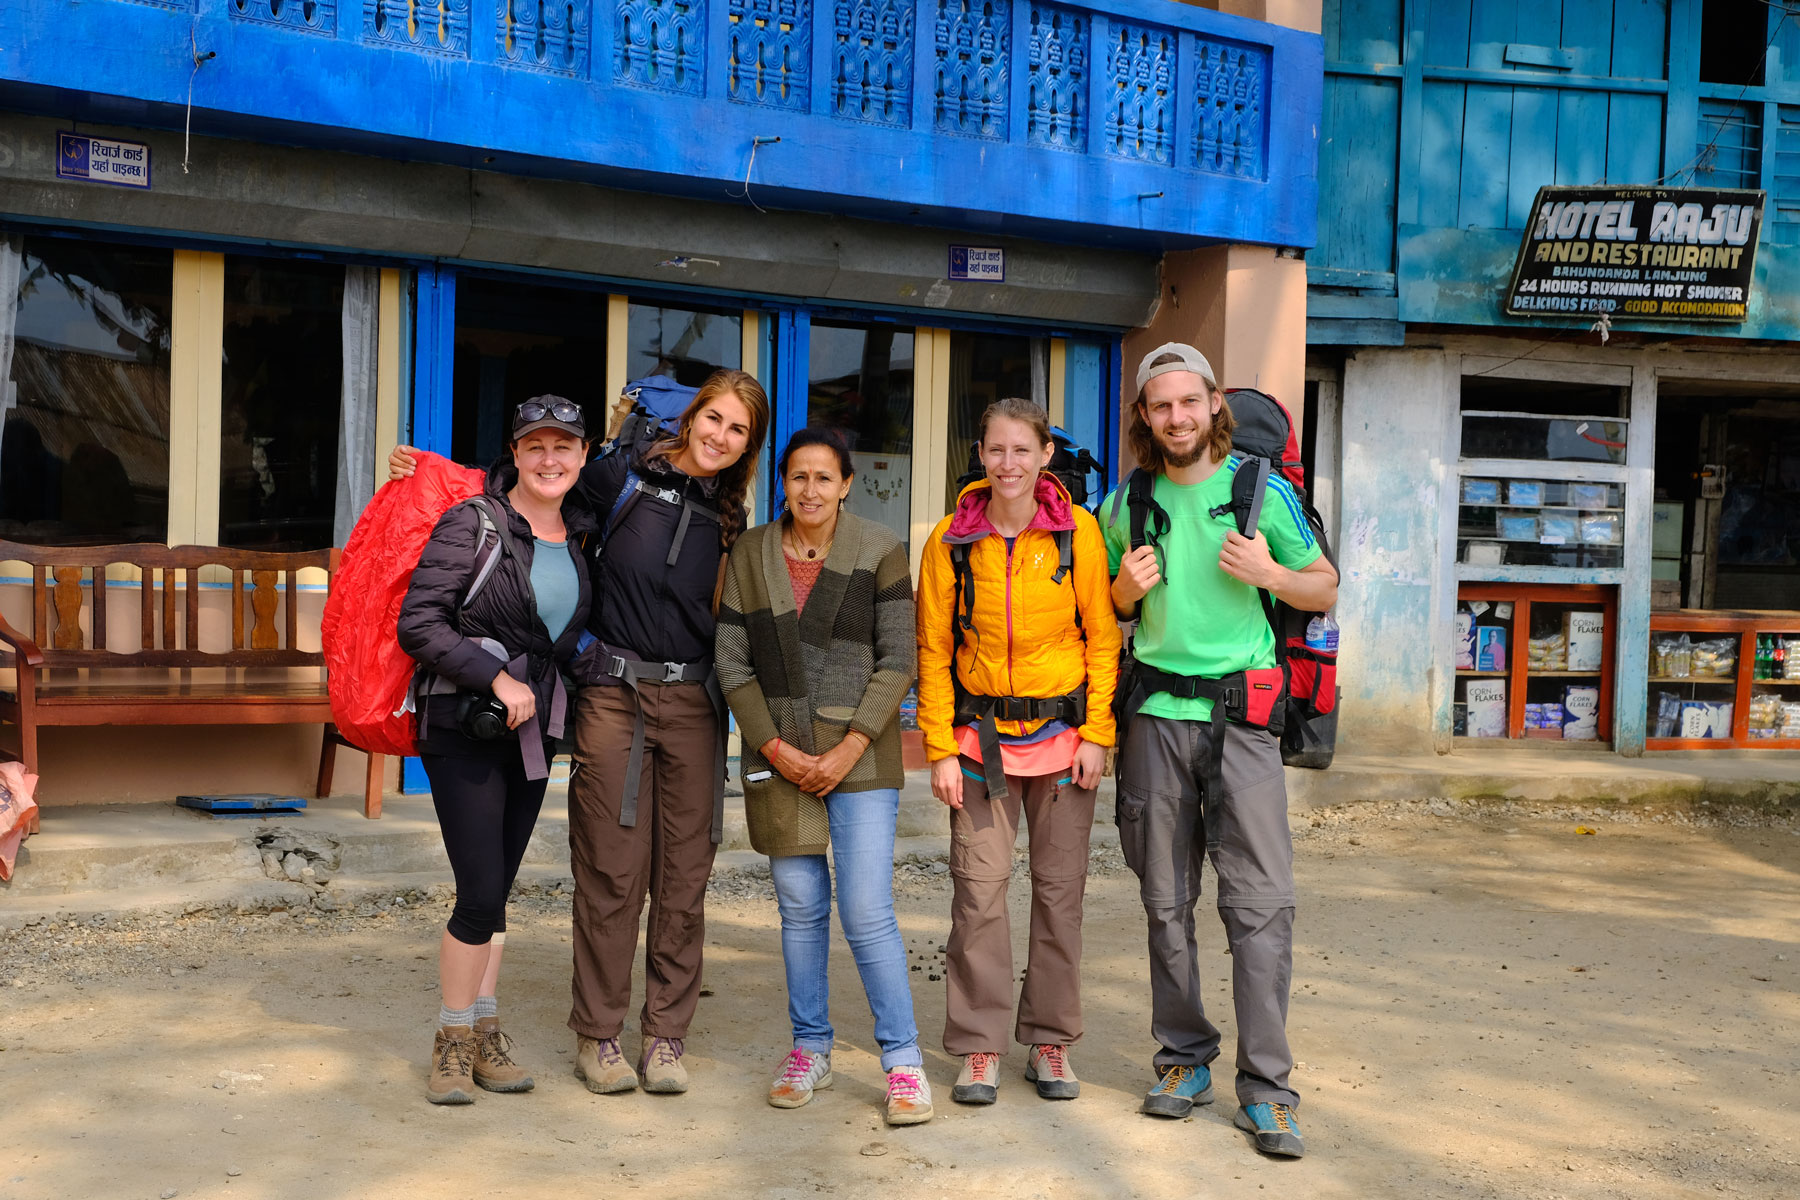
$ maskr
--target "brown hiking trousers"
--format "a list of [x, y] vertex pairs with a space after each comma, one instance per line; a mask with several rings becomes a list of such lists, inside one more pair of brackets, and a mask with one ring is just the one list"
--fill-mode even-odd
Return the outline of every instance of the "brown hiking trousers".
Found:
[[603, 684], [581, 687], [575, 705], [576, 767], [569, 787], [569, 832], [574, 883], [572, 1011], [567, 1025], [577, 1033], [599, 1039], [618, 1038], [626, 1017], [641, 914], [648, 898], [649, 912], [645, 952], [646, 986], [639, 1024], [643, 1036], [685, 1038], [696, 1009], [701, 984], [705, 892], [716, 849], [711, 839], [715, 789], [715, 741], [724, 734], [705, 686], [689, 683], [641, 683], [646, 740], [635, 826], [620, 825], [624, 780], [634, 724], [635, 702], [630, 688]]
[[947, 947], [947, 1010], [943, 1046], [951, 1055], [1006, 1052], [1016, 976], [1006, 899], [1021, 811], [1028, 824], [1032, 897], [1026, 978], [1020, 990], [1014, 1036], [1021, 1045], [1074, 1043], [1082, 1034], [1079, 976], [1082, 914], [1096, 791], [1075, 788], [1066, 771], [1042, 776], [1007, 776], [1009, 795], [1004, 801], [990, 798], [978, 764], [963, 757], [963, 808], [951, 810], [952, 927]]

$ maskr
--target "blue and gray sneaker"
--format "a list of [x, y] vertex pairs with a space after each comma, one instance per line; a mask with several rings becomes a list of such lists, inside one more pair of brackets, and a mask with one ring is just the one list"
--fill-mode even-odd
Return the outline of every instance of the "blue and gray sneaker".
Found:
[[1304, 1143], [1291, 1106], [1280, 1103], [1257, 1103], [1241, 1107], [1233, 1120], [1236, 1127], [1253, 1135], [1258, 1149], [1266, 1154], [1296, 1158], [1304, 1155]]
[[1176, 1118], [1187, 1117], [1196, 1104], [1210, 1104], [1214, 1098], [1210, 1070], [1204, 1065], [1176, 1065], [1157, 1067], [1161, 1082], [1147, 1094], [1140, 1108], [1144, 1114]]

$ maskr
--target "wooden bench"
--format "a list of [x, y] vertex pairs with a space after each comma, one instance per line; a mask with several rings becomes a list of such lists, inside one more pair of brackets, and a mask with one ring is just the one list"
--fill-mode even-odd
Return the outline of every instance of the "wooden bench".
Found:
[[[316, 567], [331, 578], [339, 550], [281, 553], [152, 544], [54, 547], [0, 541], [0, 562], [23, 562], [31, 568], [32, 633], [29, 638], [0, 617], [0, 641], [11, 648], [0, 662], [17, 670], [16, 691], [0, 694], [0, 720], [18, 725], [22, 761], [29, 772], [38, 772], [38, 729], [49, 726], [137, 726], [323, 724], [317, 796], [330, 793], [336, 747], [347, 744], [333, 727], [322, 652], [297, 650], [299, 571]], [[200, 649], [204, 574], [229, 577], [230, 646], [216, 651]], [[137, 649], [121, 649], [108, 637], [108, 592], [121, 587], [138, 589]], [[371, 754], [365, 781], [365, 816], [380, 816], [383, 758]], [[134, 567], [137, 581], [108, 580], [108, 567]], [[316, 678], [308, 678], [294, 668], [316, 668]]]

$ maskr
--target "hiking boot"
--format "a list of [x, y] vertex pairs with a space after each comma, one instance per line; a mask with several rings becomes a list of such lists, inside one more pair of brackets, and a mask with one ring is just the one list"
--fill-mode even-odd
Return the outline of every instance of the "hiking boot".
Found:
[[427, 1100], [435, 1104], [468, 1104], [475, 1100], [473, 1070], [476, 1053], [475, 1041], [470, 1026], [446, 1026], [439, 1028], [435, 1036], [426, 1092]]
[[689, 1076], [682, 1062], [684, 1048], [682, 1039], [672, 1039], [652, 1036], [644, 1045], [638, 1069], [643, 1088], [646, 1092], [672, 1094], [688, 1091]]
[[577, 1078], [583, 1081], [589, 1091], [599, 1094], [613, 1094], [635, 1090], [639, 1082], [622, 1053], [617, 1038], [601, 1039], [578, 1036], [578, 1050], [574, 1073]]
[[485, 1090], [505, 1093], [530, 1091], [534, 1086], [533, 1077], [509, 1057], [513, 1046], [512, 1039], [500, 1029], [497, 1016], [477, 1018], [474, 1028], [476, 1051], [472, 1074], [474, 1082]]
[[1187, 1117], [1196, 1104], [1210, 1104], [1214, 1097], [1209, 1067], [1202, 1065], [1175, 1065], [1157, 1068], [1160, 1078], [1159, 1084], [1147, 1094], [1139, 1110], [1145, 1114], [1176, 1118]]
[[1040, 1098], [1055, 1100], [1076, 1098], [1080, 1091], [1080, 1083], [1068, 1062], [1067, 1047], [1059, 1044], [1040, 1044], [1032, 1046], [1025, 1071], [1025, 1079], [1035, 1083]]
[[1234, 1124], [1238, 1129], [1253, 1134], [1257, 1148], [1264, 1153], [1275, 1156], [1298, 1158], [1304, 1155], [1304, 1143], [1291, 1106], [1281, 1103], [1257, 1103], [1241, 1107], [1234, 1118]]
[[995, 1053], [977, 1052], [964, 1056], [962, 1069], [952, 1090], [953, 1102], [968, 1104], [994, 1104], [997, 1098], [998, 1072], [999, 1055]]
[[885, 1122], [891, 1126], [903, 1126], [928, 1122], [933, 1115], [931, 1093], [922, 1065], [900, 1065], [887, 1072], [887, 1090], [885, 1102]]
[[812, 1101], [815, 1090], [829, 1088], [833, 1082], [829, 1054], [810, 1052], [796, 1045], [785, 1060], [770, 1089], [768, 1098], [770, 1105], [781, 1108], [798, 1108]]

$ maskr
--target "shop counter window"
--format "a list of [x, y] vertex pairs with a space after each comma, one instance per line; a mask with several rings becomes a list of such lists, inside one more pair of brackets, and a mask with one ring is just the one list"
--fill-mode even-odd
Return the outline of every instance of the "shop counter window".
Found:
[[1458, 561], [1477, 566], [1523, 565], [1580, 568], [1617, 568], [1623, 565], [1624, 483], [1533, 478], [1493, 478], [1464, 475], [1460, 481], [1458, 517]]
[[1800, 622], [1792, 613], [1690, 610], [1652, 615], [1649, 651], [1646, 727], [1648, 750], [1738, 748], [1800, 749]]
[[1452, 711], [1452, 735], [1460, 738], [1531, 739], [1593, 743], [1610, 741], [1613, 645], [1616, 634], [1616, 589], [1602, 586], [1465, 584], [1459, 590], [1454, 645], [1456, 680]]
[[1550, 416], [1528, 413], [1487, 411], [1464, 411], [1462, 415], [1462, 457], [1564, 462], [1588, 462], [1623, 465], [1629, 423], [1622, 419], [1594, 416]]
[[686, 386], [699, 387], [715, 370], [742, 367], [742, 310], [729, 311], [631, 302], [628, 309], [627, 378], [632, 380], [654, 375], [669, 377]]
[[0, 538], [34, 544], [163, 542], [168, 533], [170, 383], [173, 258], [169, 250], [0, 233], [0, 514]]

